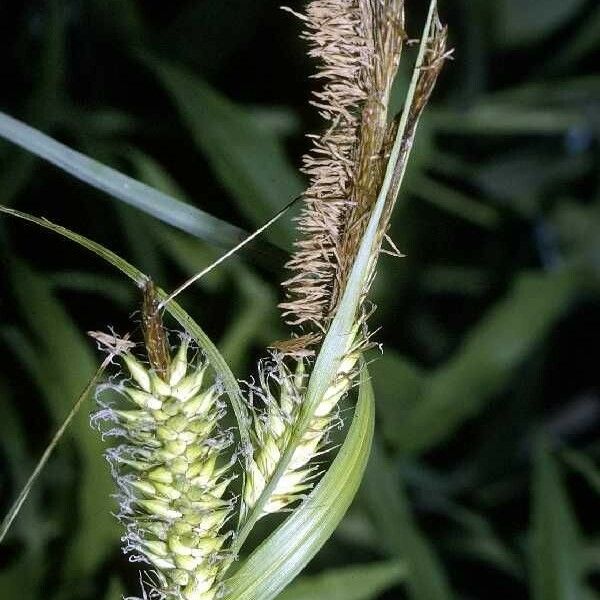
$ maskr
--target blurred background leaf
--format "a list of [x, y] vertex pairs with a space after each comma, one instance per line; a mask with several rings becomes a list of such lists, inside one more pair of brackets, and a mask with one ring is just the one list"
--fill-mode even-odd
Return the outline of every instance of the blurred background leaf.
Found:
[[[285, 156], [280, 140], [265, 127], [256, 124], [251, 114], [247, 114], [190, 72], [182, 68], [159, 62], [156, 66], [159, 77], [174, 98], [177, 106], [196, 143], [209, 160], [219, 180], [237, 202], [240, 210], [257, 226], [265, 222], [302, 191], [302, 184], [299, 176]], [[266, 234], [290, 248], [294, 237], [289, 219], [286, 225], [275, 224]]]
[[300, 578], [278, 597], [278, 600], [310, 600], [314, 598], [328, 598], [332, 600], [369, 600], [376, 597], [391, 586], [398, 583], [405, 577], [406, 573], [402, 563], [397, 561], [391, 561], [333, 570], [314, 576]]
[[533, 521], [531, 554], [532, 568], [532, 597], [536, 600], [546, 600], [584, 597], [583, 584], [584, 564], [582, 560], [582, 549], [580, 545], [578, 528], [559, 470], [544, 440], [538, 441], [533, 486]]
[[585, 0], [499, 0], [497, 3], [498, 9], [497, 34], [499, 43], [507, 45], [533, 43], [553, 33], [576, 15], [585, 4]]

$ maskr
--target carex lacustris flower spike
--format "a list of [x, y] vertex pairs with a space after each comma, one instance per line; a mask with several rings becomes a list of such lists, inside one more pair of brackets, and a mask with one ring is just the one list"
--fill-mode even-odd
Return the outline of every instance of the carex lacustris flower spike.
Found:
[[117, 516], [124, 525], [123, 548], [132, 561], [145, 561], [153, 567], [153, 593], [166, 599], [211, 600], [219, 595], [219, 578], [227, 534], [223, 529], [233, 509], [233, 501], [227, 497], [232, 461], [220, 458], [233, 441], [231, 435], [221, 430], [218, 424], [225, 412], [224, 403], [219, 400], [221, 390], [218, 384], [206, 385], [207, 362], [198, 357], [190, 360], [190, 340], [183, 334], [175, 353], [170, 352], [166, 334], [161, 322], [151, 283], [146, 287], [142, 321], [149, 365], [145, 364], [128, 350], [122, 354], [122, 360], [129, 374], [123, 381], [105, 386], [118, 393], [119, 401], [106, 401], [99, 395], [100, 408], [91, 419], [100, 426], [105, 436], [117, 437], [118, 443], [107, 450], [106, 455], [118, 488], [119, 511]]
[[[245, 515], [259, 503], [263, 514], [284, 508], [302, 496], [319, 473], [313, 459], [328, 448], [328, 432], [338, 420], [339, 403], [353, 384], [360, 356], [368, 342], [368, 335], [362, 328], [362, 317], [355, 322], [344, 357], [331, 377], [331, 383], [318, 404], [285, 470], [267, 499], [261, 497], [272, 479], [289, 444], [303, 407], [311, 367], [310, 356], [315, 354], [328, 328], [343, 290], [383, 177], [386, 162], [385, 145], [389, 138], [387, 116], [389, 95], [405, 38], [403, 0], [311, 0], [301, 18], [305, 27], [304, 36], [310, 46], [309, 54], [318, 60], [316, 78], [320, 84], [312, 101], [329, 126], [321, 136], [311, 136], [313, 148], [304, 159], [304, 171], [311, 180], [304, 197], [304, 208], [298, 220], [299, 239], [294, 253], [287, 265], [293, 275], [283, 284], [287, 299], [281, 306], [288, 323], [297, 326], [298, 337], [273, 344], [275, 352], [259, 366], [259, 385], [250, 387], [254, 416], [254, 450], [247, 460], [242, 509]], [[293, 358], [295, 366], [287, 366]]]
[[296, 242], [296, 250], [288, 264], [292, 276], [284, 283], [286, 300], [281, 306], [287, 321], [314, 335], [325, 332], [342, 293], [367, 221], [381, 184], [386, 165], [385, 144], [388, 137], [388, 102], [405, 38], [403, 0], [314, 0], [308, 4], [304, 15], [299, 15], [305, 26], [304, 36], [310, 45], [309, 55], [319, 62], [314, 76], [321, 84], [314, 94], [313, 102], [329, 126], [322, 135], [310, 135], [314, 146], [305, 157], [303, 169], [310, 179], [310, 184], [304, 195], [304, 208], [298, 220], [298, 230], [302, 237]]
[[[254, 452], [246, 459], [246, 480], [242, 502], [242, 517], [254, 507], [274, 474], [283, 455], [291, 440], [293, 429], [299, 418], [308, 383], [307, 363], [305, 358], [297, 357], [294, 369], [287, 366], [285, 355], [275, 351], [272, 356], [259, 364], [259, 380], [256, 385], [249, 385], [249, 401], [254, 413], [253, 432]], [[354, 341], [362, 339], [356, 326], [352, 340], [352, 344], [332, 379], [332, 383], [318, 405], [308, 427], [296, 447], [286, 471], [279, 479], [270, 496], [261, 509], [263, 515], [281, 510], [303, 497], [320, 474], [320, 469], [314, 462], [315, 458], [330, 448], [328, 432], [337, 423], [341, 423], [339, 417], [339, 403], [352, 385], [361, 351], [361, 341], [356, 346]]]
[[[243, 512], [271, 512], [290, 504], [309, 488], [316, 472], [310, 461], [327, 447], [327, 432], [336, 420], [338, 404], [355, 381], [361, 354], [371, 343], [367, 323], [370, 313], [367, 298], [412, 143], [419, 117], [430, 95], [446, 56], [446, 32], [432, 3], [414, 77], [414, 93], [410, 91], [400, 120], [388, 118], [389, 97], [406, 37], [403, 0], [311, 0], [301, 18], [306, 26], [304, 35], [311, 47], [309, 54], [318, 60], [317, 78], [321, 84], [313, 100], [329, 127], [321, 136], [312, 136], [313, 148], [304, 159], [304, 170], [310, 178], [303, 211], [298, 219], [300, 238], [296, 243], [296, 251], [287, 265], [293, 275], [283, 284], [287, 300], [280, 305], [289, 324], [296, 326], [297, 337], [272, 344], [275, 354], [259, 368], [259, 381], [252, 398], [261, 398], [255, 412], [253, 453], [247, 457], [247, 477], [243, 497]], [[320, 342], [327, 336], [347, 286], [376, 204], [381, 206], [366, 270], [357, 294], [354, 324], [344, 332], [345, 348], [328, 375], [329, 384], [318, 399], [311, 399], [310, 412], [303, 413], [311, 364], [309, 356], [319, 353]], [[285, 361], [299, 361], [295, 373]], [[299, 422], [305, 430], [296, 435]], [[302, 379], [298, 377], [299, 370], [307, 373]], [[290, 439], [297, 445], [290, 449]]]

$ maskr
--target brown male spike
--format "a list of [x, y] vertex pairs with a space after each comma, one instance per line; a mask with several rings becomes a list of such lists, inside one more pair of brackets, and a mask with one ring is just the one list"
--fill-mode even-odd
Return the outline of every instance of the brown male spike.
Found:
[[[388, 121], [388, 103], [406, 35], [404, 28], [404, 0], [312, 0], [302, 18], [306, 25], [305, 37], [311, 45], [310, 55], [321, 61], [315, 77], [325, 81], [312, 102], [331, 126], [322, 136], [313, 136], [313, 149], [304, 159], [304, 172], [310, 176], [310, 185], [304, 196], [305, 206], [298, 220], [298, 229], [303, 236], [296, 244], [296, 251], [286, 266], [294, 273], [283, 285], [287, 300], [280, 305], [289, 324], [297, 325], [304, 334], [298, 340], [307, 339], [314, 346], [327, 328], [337, 309], [367, 224], [382, 185], [391, 149], [394, 144], [399, 120]], [[450, 55], [446, 51], [447, 32], [440, 22], [434, 5], [432, 27], [425, 42], [425, 54], [418, 68], [416, 87], [406, 108], [400, 149], [393, 166], [394, 175], [379, 227], [378, 249], [384, 240], [400, 183], [412, 145], [417, 122], [430, 96], [444, 61]]]
[[311, 136], [314, 148], [304, 159], [304, 172], [310, 176], [310, 185], [304, 196], [305, 206], [298, 222], [298, 229], [305, 236], [296, 243], [296, 252], [287, 265], [294, 275], [283, 284], [288, 300], [280, 305], [289, 323], [306, 327], [313, 333], [324, 331], [334, 311], [362, 235], [365, 218], [376, 199], [385, 167], [383, 152], [387, 126], [387, 106], [391, 87], [398, 65], [405, 35], [404, 25], [403, 0], [315, 0], [308, 5], [304, 20], [306, 28], [304, 35], [311, 45], [310, 55], [321, 61], [315, 78], [325, 81], [312, 103], [320, 109], [321, 116], [331, 124], [323, 136]]

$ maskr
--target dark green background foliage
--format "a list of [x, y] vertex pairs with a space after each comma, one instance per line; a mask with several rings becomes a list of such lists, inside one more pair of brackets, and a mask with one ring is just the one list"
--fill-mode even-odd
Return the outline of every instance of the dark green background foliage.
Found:
[[[422, 125], [390, 233], [407, 258], [383, 257], [373, 296], [379, 308], [371, 321], [386, 352], [371, 357], [379, 420], [376, 444], [361, 493], [334, 537], [311, 564], [306, 578], [283, 596], [287, 599], [466, 598], [600, 599], [599, 432], [600, 238], [600, 77], [597, 72], [600, 31], [600, 6], [593, 0], [456, 0], [441, 4], [457, 54], [446, 69]], [[190, 0], [186, 2], [135, 2], [131, 0], [34, 0], [2, 4], [1, 108], [75, 148], [250, 231], [301, 191], [300, 159], [308, 144], [305, 133], [319, 131], [323, 123], [308, 105], [311, 67], [298, 36], [299, 23], [270, 0]], [[0, 441], [0, 504], [3, 514], [101, 357], [83, 332], [112, 325], [121, 333], [135, 328], [136, 289], [82, 248], [4, 216], [0, 221], [1, 282]], [[120, 555], [109, 480], [97, 434], [88, 427], [89, 404], [49, 463], [0, 553], [1, 598], [113, 600], [137, 589], [136, 570]], [[4, 142], [0, 147], [0, 202], [60, 222], [112, 248], [169, 289], [219, 255], [216, 248], [86, 186]], [[217, 342], [239, 376], [245, 378], [266, 344], [285, 335], [276, 307], [285, 258], [295, 233], [287, 216], [252, 248], [207, 277], [185, 294], [184, 305]], [[425, 3], [407, 0], [409, 34], [417, 37]], [[399, 109], [409, 72], [409, 58], [402, 65], [394, 102]]]

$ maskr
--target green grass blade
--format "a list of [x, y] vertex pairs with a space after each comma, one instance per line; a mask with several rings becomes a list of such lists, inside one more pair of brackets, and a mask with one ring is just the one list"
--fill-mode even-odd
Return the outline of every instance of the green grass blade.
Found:
[[122, 600], [126, 597], [125, 593], [126, 591], [121, 581], [117, 576], [113, 576], [110, 581], [109, 586], [106, 592], [104, 600]]
[[378, 597], [383, 592], [405, 579], [407, 571], [403, 562], [396, 560], [383, 562], [363, 564], [337, 569], [333, 569], [317, 575], [301, 578], [276, 598], [279, 600], [372, 600]]
[[374, 397], [366, 365], [361, 372], [359, 398], [353, 420], [343, 445], [327, 472], [311, 493], [277, 530], [270, 535], [242, 564], [239, 570], [226, 582], [226, 592], [224, 600], [270, 600], [282, 591], [311, 559], [331, 535], [344, 515], [357, 491], [368, 459], [374, 429]]
[[385, 348], [383, 356], [376, 356], [370, 364], [370, 371], [373, 377], [373, 384], [377, 401], [377, 411], [380, 418], [379, 425], [383, 439], [394, 447], [400, 443], [397, 430], [399, 425], [416, 406], [420, 400], [427, 375], [426, 371], [390, 348]]
[[478, 325], [473, 328], [455, 354], [449, 361], [429, 376], [421, 390], [421, 398], [398, 425], [395, 438], [399, 449], [420, 454], [446, 439], [467, 420], [475, 416], [507, 385], [515, 370], [547, 334], [569, 305], [578, 284], [577, 279], [570, 269], [547, 273], [527, 273], [518, 277], [514, 287], [507, 296], [491, 309]]
[[532, 514], [533, 528], [532, 532], [531, 561], [532, 573], [531, 584], [532, 599], [537, 600], [560, 600], [584, 598], [583, 553], [580, 545], [578, 528], [558, 466], [551, 454], [546, 441], [542, 439], [538, 443], [534, 472]]
[[[66, 62], [66, 33], [68, 17], [60, 0], [45, 2], [38, 14], [40, 28], [38, 32], [39, 51], [31, 59], [35, 62], [29, 62], [28, 67], [31, 72], [36, 74], [24, 103], [23, 110], [26, 120], [40, 127], [51, 128], [58, 119], [58, 115], [64, 110], [64, 98]], [[5, 204], [11, 204], [30, 181], [35, 168], [36, 159], [30, 154], [25, 152], [13, 152], [6, 160], [0, 173], [0, 201]]]
[[496, 15], [496, 21], [495, 25], [497, 42], [503, 46], [511, 46], [531, 44], [551, 34], [564, 25], [578, 13], [585, 4], [585, 0], [544, 0], [543, 4], [535, 0], [499, 0], [493, 4]]
[[581, 22], [579, 29], [566, 43], [562, 43], [555, 53], [550, 56], [548, 62], [544, 68], [544, 72], [555, 71], [565, 69], [575, 63], [596, 48], [598, 43], [598, 32], [600, 29], [600, 5], [597, 5], [592, 13], [588, 15], [586, 19]]
[[88, 184], [114, 197], [143, 211], [172, 226], [220, 247], [231, 247], [247, 237], [244, 231], [209, 214], [193, 206], [171, 197], [151, 187], [125, 175], [58, 142], [37, 130], [0, 111], [0, 136], [40, 157]]
[[591, 458], [585, 454], [568, 448], [565, 448], [561, 453], [561, 457], [566, 464], [575, 472], [579, 474], [586, 481], [589, 486], [596, 494], [600, 495], [600, 470]]
[[103, 374], [108, 363], [105, 360], [96, 372], [86, 385], [84, 389], [76, 402], [44, 451], [34, 470], [30, 476], [7, 514], [0, 525], [0, 544], [3, 541], [14, 520], [18, 515], [21, 509], [38, 477], [47, 463], [55, 448], [84, 402], [96, 386]]
[[408, 570], [407, 581], [409, 596], [412, 600], [448, 600], [453, 597], [444, 569], [431, 544], [421, 531], [413, 515], [405, 492], [399, 481], [397, 471], [385, 455], [377, 437], [374, 441], [370, 460], [366, 470], [364, 482], [360, 494], [378, 534], [381, 549], [391, 556], [395, 556], [403, 560]]
[[[273, 133], [258, 126], [253, 118], [194, 74], [181, 67], [149, 59], [148, 63], [154, 68], [164, 86], [173, 97], [183, 120], [188, 126], [196, 143], [210, 162], [216, 175], [237, 203], [239, 209], [257, 225], [264, 223], [292, 199], [300, 194], [303, 187], [301, 179], [286, 157], [281, 142]], [[285, 247], [291, 245], [295, 235], [290, 219], [273, 227], [269, 232], [273, 240]]]
[[272, 288], [251, 271], [244, 268], [241, 264], [232, 266], [231, 270], [237, 287], [235, 316], [229, 323], [220, 341], [219, 346], [228, 363], [241, 368], [245, 367], [253, 345], [265, 346], [275, 339], [281, 339], [281, 333], [278, 328], [279, 322], [279, 315], [276, 310], [277, 298]]
[[79, 293], [90, 294], [100, 296], [112, 301], [116, 304], [126, 307], [130, 306], [135, 300], [135, 290], [127, 283], [113, 276], [107, 276], [96, 273], [74, 270], [55, 272], [48, 275], [48, 280], [53, 289], [75, 291]]
[[[44, 556], [45, 548], [55, 534], [44, 511], [46, 505], [39, 487], [34, 489], [23, 509], [20, 518], [11, 530], [10, 541], [18, 540], [23, 550], [11, 563], [0, 568], [0, 589], [7, 598], [19, 598], [28, 599], [39, 598], [41, 594], [40, 582], [48, 558]], [[30, 468], [30, 459], [28, 454], [26, 429], [17, 412], [17, 404], [11, 393], [12, 389], [0, 378], [0, 451], [6, 458], [6, 470], [17, 488], [25, 484], [26, 478], [23, 471]], [[7, 485], [2, 491], [5, 496], [9, 489]]]
[[[249, 443], [248, 419], [239, 384], [222, 355], [207, 335], [185, 310], [175, 302], [170, 302], [165, 308], [195, 340], [206, 353], [212, 367], [221, 379], [229, 397], [237, 420], [240, 436], [243, 443]], [[7, 208], [0, 205], [0, 212], [28, 221], [65, 237], [86, 248], [117, 268], [131, 279], [139, 286], [143, 285], [147, 280], [147, 276], [113, 252], [99, 244], [66, 228], [22, 212]], [[161, 289], [156, 291], [160, 300], [165, 299], [168, 295]]]
[[189, 199], [184, 191], [170, 174], [158, 161], [135, 146], [127, 146], [123, 154], [123, 158], [126, 158], [132, 165], [139, 180], [168, 195], [180, 198], [188, 203]]
[[11, 562], [0, 571], [0, 587], [4, 598], [18, 598], [24, 600], [33, 600], [45, 596], [45, 594], [42, 590], [41, 575], [47, 562], [46, 558], [38, 554], [34, 554], [28, 552], [17, 561]]
[[519, 103], [485, 101], [485, 99], [465, 110], [458, 112], [447, 109], [438, 109], [431, 112], [430, 121], [437, 132], [462, 135], [501, 136], [535, 135], [540, 136], [559, 135], [573, 129], [587, 126], [580, 110], [570, 107], [558, 108], [538, 106], [532, 107]]
[[[10, 264], [11, 289], [25, 329], [30, 335], [30, 341], [24, 335], [20, 343], [18, 336], [12, 335], [13, 344], [9, 348], [25, 357], [24, 365], [32, 375], [43, 401], [58, 427], [72, 407], [73, 398], [77, 398], [98, 366], [98, 361], [89, 342], [65, 311], [61, 302], [54, 296], [47, 281], [26, 263], [13, 259]], [[76, 518], [71, 514], [69, 521], [73, 526], [66, 530], [67, 537], [62, 546], [60, 569], [54, 574], [57, 581], [62, 579], [66, 585], [79, 585], [89, 578], [114, 545], [118, 529], [102, 498], [108, 497], [114, 489], [102, 455], [103, 444], [90, 428], [88, 416], [83, 410], [72, 416], [71, 450], [75, 451], [81, 469], [72, 495], [65, 495], [63, 502], [70, 501], [76, 506]], [[29, 412], [28, 424], [36, 419], [35, 403]], [[66, 519], [66, 512], [57, 507], [60, 520]], [[63, 461], [64, 473], [71, 473]]]
[[428, 176], [420, 175], [415, 177], [411, 183], [410, 190], [412, 194], [447, 212], [468, 222], [486, 229], [495, 229], [499, 223], [499, 214], [496, 209], [471, 198], [471, 197]]

